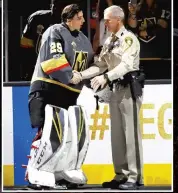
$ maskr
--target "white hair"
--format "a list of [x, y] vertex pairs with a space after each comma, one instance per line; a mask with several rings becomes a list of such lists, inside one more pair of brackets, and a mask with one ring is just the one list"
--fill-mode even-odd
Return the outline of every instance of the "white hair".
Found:
[[104, 14], [108, 13], [112, 13], [110, 14], [114, 17], [118, 17], [122, 19], [123, 21], [125, 17], [125, 15], [123, 9], [119, 6], [113, 5], [109, 7], [104, 10]]

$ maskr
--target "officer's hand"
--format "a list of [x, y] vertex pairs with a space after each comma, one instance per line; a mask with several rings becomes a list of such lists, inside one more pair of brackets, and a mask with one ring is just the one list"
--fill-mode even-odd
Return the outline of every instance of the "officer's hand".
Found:
[[95, 93], [101, 85], [101, 89], [104, 88], [105, 84], [106, 86], [107, 81], [104, 77], [104, 75], [99, 75], [101, 76], [97, 76], [91, 80], [91, 86], [93, 89]]
[[70, 83], [75, 84], [77, 84], [81, 82], [82, 81], [82, 77], [81, 74], [77, 71], [74, 70], [72, 71], [73, 75], [72, 80], [71, 78]]

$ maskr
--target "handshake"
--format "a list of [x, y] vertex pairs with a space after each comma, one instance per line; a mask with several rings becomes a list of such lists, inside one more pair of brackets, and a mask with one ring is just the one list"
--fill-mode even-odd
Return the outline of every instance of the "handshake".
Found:
[[77, 84], [81, 82], [82, 80], [82, 74], [79, 72], [75, 70], [73, 70], [72, 73], [73, 75], [70, 81], [68, 81], [72, 84]]
[[[90, 80], [91, 87], [94, 91], [95, 93], [99, 88], [103, 89], [108, 83], [109, 79], [105, 77], [107, 76], [103, 75], [99, 75], [101, 76], [96, 76]], [[79, 83], [83, 80], [82, 73], [83, 72], [79, 72], [75, 70], [72, 71], [73, 75], [70, 81], [71, 84], [75, 84], [75, 85]]]

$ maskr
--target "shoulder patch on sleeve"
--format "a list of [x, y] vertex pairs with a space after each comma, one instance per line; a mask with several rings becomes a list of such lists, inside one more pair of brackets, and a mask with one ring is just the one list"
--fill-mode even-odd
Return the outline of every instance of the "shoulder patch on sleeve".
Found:
[[132, 45], [133, 44], [133, 40], [132, 37], [127, 37], [129, 36], [125, 37], [121, 47], [123, 51], [124, 52], [128, 50]]
[[125, 40], [126, 44], [130, 47], [133, 43], [133, 39], [130, 37], [126, 37]]

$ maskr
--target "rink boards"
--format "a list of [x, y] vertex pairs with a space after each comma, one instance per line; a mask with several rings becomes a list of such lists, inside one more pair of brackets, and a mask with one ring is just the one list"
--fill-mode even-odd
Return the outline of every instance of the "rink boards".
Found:
[[[173, 131], [172, 108], [172, 84], [162, 84], [160, 85], [146, 85], [144, 91], [144, 95], [142, 107], [140, 113], [140, 121], [143, 141], [144, 175], [144, 180], [146, 185], [163, 185], [167, 186], [172, 184]], [[11, 186], [26, 185], [24, 178], [24, 174], [25, 170], [20, 166], [23, 164], [27, 164], [27, 159], [26, 154], [28, 156], [32, 138], [35, 134], [35, 131], [31, 129], [29, 120], [27, 99], [29, 87], [27, 86], [7, 86], [3, 88], [3, 122], [2, 126], [3, 136], [3, 180], [5, 186]], [[110, 180], [114, 177], [114, 172], [112, 164], [111, 146], [110, 139], [110, 131], [109, 108], [107, 104], [100, 103], [99, 115], [99, 119], [95, 109], [96, 103], [94, 98], [90, 94], [90, 90], [88, 90], [80, 100], [79, 102], [86, 107], [90, 120], [90, 146], [83, 167], [83, 169], [88, 178], [88, 184], [100, 184], [104, 181]]]

